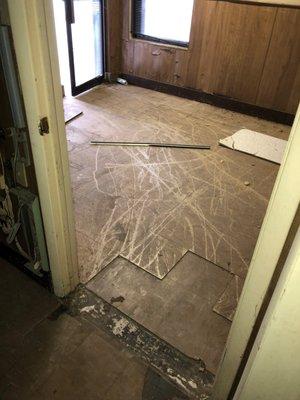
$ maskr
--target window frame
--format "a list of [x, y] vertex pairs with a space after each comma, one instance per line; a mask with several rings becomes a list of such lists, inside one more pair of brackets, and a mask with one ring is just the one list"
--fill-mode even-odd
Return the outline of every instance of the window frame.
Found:
[[[188, 42], [179, 41], [168, 39], [163, 39], [152, 36], [146, 35], [141, 33], [137, 33], [141, 30], [141, 21], [138, 21], [138, 18], [136, 18], [136, 1], [141, 2], [144, 0], [131, 0], [130, 4], [131, 10], [131, 35], [133, 39], [137, 39], [155, 43], [173, 46], [179, 47], [185, 49], [189, 48], [190, 40], [190, 36]], [[191, 21], [190, 34], [191, 36], [192, 24], [192, 18]], [[193, 13], [192, 16], [193, 18]]]

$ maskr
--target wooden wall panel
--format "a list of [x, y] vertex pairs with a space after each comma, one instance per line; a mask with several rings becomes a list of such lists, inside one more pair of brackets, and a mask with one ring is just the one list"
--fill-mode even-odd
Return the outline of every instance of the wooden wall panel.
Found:
[[218, 1], [202, 0], [195, 0], [194, 6], [188, 57], [188, 67], [186, 83], [186, 87], [199, 89], [203, 91], [208, 92], [210, 88], [211, 75], [213, 70], [213, 66], [215, 53], [216, 36], [217, 34], [216, 17], [219, 5]]
[[168, 83], [173, 83], [174, 70], [175, 64], [175, 58], [176, 50], [173, 48], [166, 47], [149, 44], [142, 41], [136, 41], [134, 48], [134, 59], [133, 68], [135, 76], [144, 77], [153, 80]]
[[300, 10], [280, 8], [278, 11], [271, 40], [261, 81], [257, 100], [257, 104], [266, 107], [284, 111], [291, 113], [295, 112], [299, 103], [300, 85]]
[[214, 18], [214, 25], [216, 30], [215, 41], [211, 43], [215, 53], [211, 55], [213, 61], [212, 70], [207, 91], [223, 95], [246, 102], [255, 103], [257, 93], [259, 85], [259, 78], [262, 73], [270, 39], [276, 14], [276, 8], [244, 4], [235, 4], [222, 1], [218, 3], [218, 8]]
[[134, 74], [133, 66], [134, 58], [134, 48], [135, 46], [134, 41], [131, 41], [127, 39], [123, 39], [122, 42], [122, 73], [130, 75]]
[[[284, 112], [294, 113], [300, 98], [300, 82], [299, 59], [300, 34], [299, 9], [216, 0], [195, 0], [189, 48], [184, 50], [174, 46], [161, 45], [131, 38], [130, 30], [130, 0], [123, 0], [119, 12], [123, 21], [123, 29], [120, 49], [122, 62], [119, 72], [174, 85], [201, 90], [207, 93], [215, 93], [247, 103], [257, 105]], [[117, 31], [117, 38], [121, 35]]]
[[175, 58], [175, 65], [173, 71], [173, 81], [172, 83], [177, 86], [181, 86], [184, 87], [188, 84], [186, 84], [189, 71], [188, 69], [189, 65], [189, 54], [188, 50], [182, 49], [184, 50], [178, 49], [176, 49]]
[[111, 72], [112, 76], [115, 77], [119, 75], [121, 70], [122, 60], [122, 40], [123, 25], [122, 0], [107, 0], [105, 4], [106, 10], [106, 54], [107, 52], [106, 61], [106, 71]]

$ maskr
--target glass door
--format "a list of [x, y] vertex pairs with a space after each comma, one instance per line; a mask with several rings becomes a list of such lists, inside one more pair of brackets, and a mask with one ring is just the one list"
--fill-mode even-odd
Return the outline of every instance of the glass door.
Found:
[[103, 23], [104, 19], [103, 0], [65, 0], [66, 15], [67, 33], [71, 83], [71, 91], [73, 96], [77, 95], [101, 83], [104, 76], [104, 36]]

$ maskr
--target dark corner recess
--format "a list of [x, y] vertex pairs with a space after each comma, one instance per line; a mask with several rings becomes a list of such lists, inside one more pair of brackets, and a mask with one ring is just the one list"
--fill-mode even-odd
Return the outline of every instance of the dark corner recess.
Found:
[[50, 273], [48, 272], [43, 272], [43, 276], [40, 277], [32, 272], [28, 269], [27, 269], [25, 265], [28, 260], [18, 253], [9, 247], [2, 243], [0, 243], [0, 250], [1, 258], [7, 261], [14, 268], [16, 267], [28, 276], [47, 289], [52, 292], [53, 290]]
[[267, 120], [291, 126], [293, 123], [295, 115], [262, 107], [246, 103], [224, 96], [216, 94], [211, 94], [197, 90], [159, 82], [143, 78], [125, 74], [121, 76], [128, 81], [128, 83], [145, 88], [173, 95], [180, 97], [205, 103], [222, 108]]

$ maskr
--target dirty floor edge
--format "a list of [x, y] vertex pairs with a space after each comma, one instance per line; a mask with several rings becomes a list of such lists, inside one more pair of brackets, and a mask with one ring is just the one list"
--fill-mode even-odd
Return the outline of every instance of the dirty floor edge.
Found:
[[74, 316], [77, 316], [87, 321], [100, 328], [123, 343], [128, 349], [138, 355], [142, 360], [150, 365], [163, 376], [182, 390], [189, 395], [201, 400], [205, 400], [210, 398], [215, 376], [207, 370], [203, 361], [191, 359], [125, 315], [113, 306], [102, 299], [89, 290], [81, 284], [74, 292], [65, 299], [65, 304], [69, 313]]

